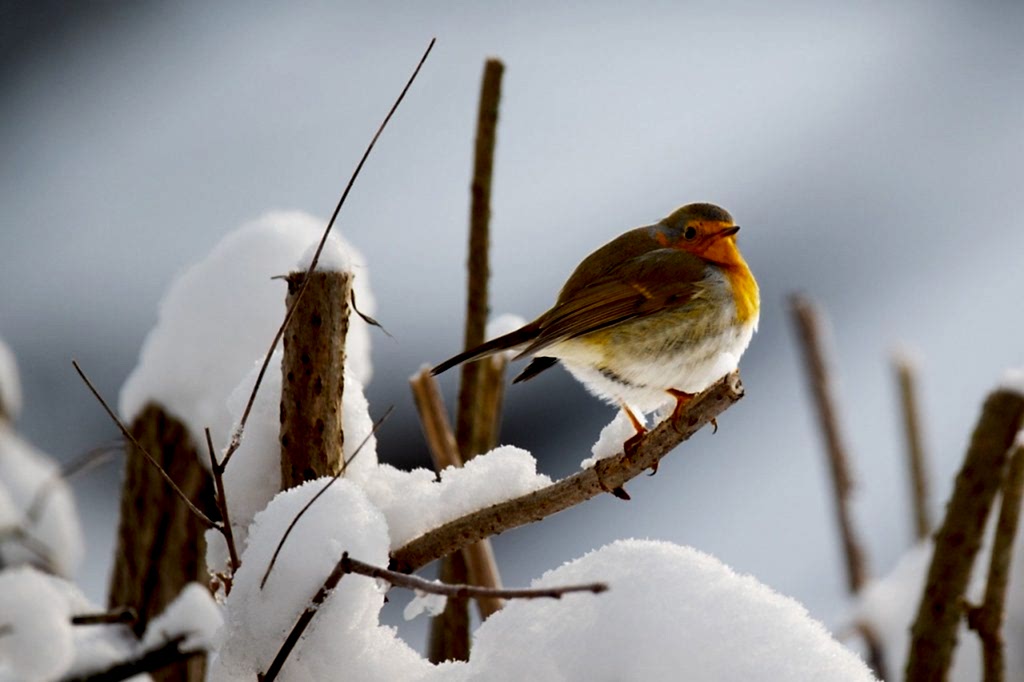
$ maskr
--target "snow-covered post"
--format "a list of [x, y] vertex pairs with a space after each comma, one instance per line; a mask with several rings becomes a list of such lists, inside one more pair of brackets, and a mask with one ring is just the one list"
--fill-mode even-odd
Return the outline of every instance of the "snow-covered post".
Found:
[[332, 476], [341, 469], [343, 462], [342, 396], [344, 387], [345, 342], [349, 324], [349, 302], [352, 274], [334, 269], [316, 271], [309, 275], [304, 294], [298, 296], [307, 278], [307, 272], [294, 272], [288, 275], [287, 306], [297, 306], [284, 336], [283, 378], [281, 400], [281, 489], [287, 489], [321, 476]]
[[[150, 620], [162, 612], [191, 581], [206, 582], [204, 526], [163, 479], [160, 473], [134, 444], [128, 443], [121, 499], [120, 520], [108, 604], [110, 608], [131, 607], [139, 615], [133, 626], [135, 633], [141, 637]], [[212, 483], [209, 473], [198, 458], [195, 444], [183, 423], [153, 402], [132, 419], [131, 431], [141, 446], [148, 451], [187, 497], [208, 515], [216, 515]], [[195, 658], [152, 673], [155, 680], [203, 680], [205, 663], [202, 658]]]

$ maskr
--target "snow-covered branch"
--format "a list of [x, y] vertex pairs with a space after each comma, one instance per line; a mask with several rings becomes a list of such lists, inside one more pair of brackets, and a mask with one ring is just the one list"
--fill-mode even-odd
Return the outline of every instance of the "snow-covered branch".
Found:
[[647, 470], [655, 467], [663, 457], [744, 396], [738, 370], [726, 376], [688, 402], [677, 423], [667, 419], [647, 433], [630, 457], [623, 453], [597, 461], [594, 466], [534, 492], [470, 513], [425, 533], [392, 552], [390, 569], [408, 573], [481, 539], [542, 519], [599, 495], [620, 489], [629, 481]]

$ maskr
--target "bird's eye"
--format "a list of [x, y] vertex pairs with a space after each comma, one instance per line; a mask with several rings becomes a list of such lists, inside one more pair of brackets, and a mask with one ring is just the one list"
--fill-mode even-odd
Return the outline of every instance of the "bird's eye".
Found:
[[690, 241], [694, 239], [697, 235], [697, 229], [691, 225], [685, 228], [683, 235], [684, 239]]

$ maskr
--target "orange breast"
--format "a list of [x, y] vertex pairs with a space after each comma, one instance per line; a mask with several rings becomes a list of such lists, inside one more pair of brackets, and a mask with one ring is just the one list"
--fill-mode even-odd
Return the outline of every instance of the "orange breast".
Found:
[[759, 310], [759, 289], [756, 281], [746, 264], [741, 258], [738, 264], [724, 267], [725, 272], [731, 286], [738, 321], [745, 324], [755, 318]]

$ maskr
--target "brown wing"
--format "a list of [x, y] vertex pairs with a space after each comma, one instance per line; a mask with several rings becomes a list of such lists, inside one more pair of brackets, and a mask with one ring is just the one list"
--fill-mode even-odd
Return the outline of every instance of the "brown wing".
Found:
[[699, 258], [686, 252], [669, 248], [661, 248], [622, 262], [604, 275], [571, 291], [564, 290], [555, 306], [537, 320], [540, 328], [539, 334], [517, 357], [535, 353], [552, 344], [655, 313], [680, 307], [702, 294], [702, 285], [707, 265]]

